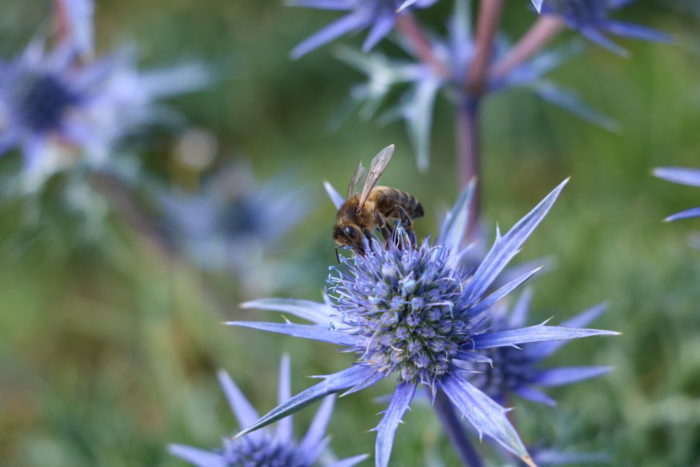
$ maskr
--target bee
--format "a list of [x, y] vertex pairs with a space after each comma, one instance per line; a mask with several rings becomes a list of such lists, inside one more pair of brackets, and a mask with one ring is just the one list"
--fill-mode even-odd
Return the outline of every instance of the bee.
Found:
[[415, 238], [412, 232], [412, 220], [424, 216], [424, 211], [422, 205], [414, 196], [404, 191], [384, 186], [377, 186], [378, 181], [389, 163], [396, 147], [392, 144], [381, 150], [372, 161], [361, 192], [357, 194], [356, 189], [364, 171], [361, 162], [356, 169], [349, 185], [347, 199], [337, 212], [333, 235], [334, 242], [341, 246], [350, 246], [356, 253], [364, 254], [364, 238], [371, 242], [372, 233], [379, 230], [388, 243], [394, 228], [389, 220], [397, 220], [409, 234], [411, 241], [415, 244]]

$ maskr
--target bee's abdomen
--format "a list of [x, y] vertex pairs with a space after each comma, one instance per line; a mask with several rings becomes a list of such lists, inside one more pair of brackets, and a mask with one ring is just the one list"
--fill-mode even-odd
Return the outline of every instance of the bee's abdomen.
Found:
[[370, 194], [369, 198], [375, 205], [376, 210], [386, 217], [391, 218], [399, 218], [400, 216], [397, 205], [401, 207], [412, 220], [424, 216], [424, 211], [422, 205], [414, 196], [409, 193], [393, 188], [382, 186], [376, 186]]

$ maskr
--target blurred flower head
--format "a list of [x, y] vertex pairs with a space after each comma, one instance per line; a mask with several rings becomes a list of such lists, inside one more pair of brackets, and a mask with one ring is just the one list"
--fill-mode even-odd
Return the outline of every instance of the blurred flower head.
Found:
[[[280, 421], [274, 433], [269, 430], [261, 430], [242, 437], [224, 438], [222, 448], [210, 451], [183, 445], [173, 444], [169, 446], [170, 453], [196, 466], [203, 467], [310, 467], [318, 464], [319, 458], [329, 445], [329, 438], [325, 436], [326, 427], [333, 411], [334, 397], [330, 396], [324, 400], [304, 438], [298, 443], [293, 436], [291, 416]], [[220, 371], [218, 376], [220, 383], [233, 413], [243, 427], [251, 425], [259, 418], [255, 410], [226, 372]], [[284, 356], [280, 364], [279, 387], [279, 404], [283, 403], [290, 398], [290, 365], [289, 358]], [[338, 461], [321, 464], [331, 467], [351, 467], [366, 459], [366, 454]]]
[[249, 272], [251, 267], [261, 262], [263, 256], [278, 247], [286, 235], [307, 216], [313, 204], [309, 197], [290, 179], [281, 175], [260, 183], [256, 182], [248, 166], [241, 165], [222, 169], [204, 183], [200, 192], [192, 194], [181, 192], [171, 192], [160, 197], [164, 210], [166, 227], [174, 239], [200, 267], [214, 271]]
[[[535, 402], [554, 406], [556, 402], [536, 387], [540, 386], [544, 387], [561, 386], [601, 375], [610, 371], [610, 367], [592, 366], [542, 368], [541, 363], [564, 345], [565, 341], [531, 343], [523, 346], [501, 347], [493, 349], [488, 353], [490, 360], [488, 364], [474, 365], [480, 371], [475, 374], [473, 381], [475, 385], [498, 402], [502, 404], [506, 403], [513, 394]], [[529, 307], [532, 294], [531, 289], [526, 289], [510, 311], [498, 304], [492, 317], [492, 329], [498, 331], [508, 331], [524, 327], [528, 320]], [[577, 328], [588, 324], [605, 310], [605, 305], [598, 305], [563, 323], [564, 327]]]
[[[526, 462], [532, 461], [517, 433], [506, 416], [507, 410], [471, 383], [470, 376], [474, 364], [488, 362], [490, 349], [535, 342], [570, 339], [596, 335], [616, 334], [608, 331], [540, 325], [504, 331], [489, 328], [489, 318], [493, 306], [537, 271], [528, 271], [494, 291], [492, 285], [550, 209], [564, 186], [564, 181], [505, 235], [498, 233], [492, 248], [476, 269], [468, 270], [460, 266], [465, 250], [462, 246], [467, 222], [467, 207], [473, 191], [473, 182], [461, 195], [443, 225], [436, 242], [425, 240], [416, 249], [410, 246], [400, 227], [388, 244], [375, 240], [365, 248], [368, 254], [343, 258], [339, 266], [332, 268], [327, 287], [329, 298], [325, 303], [278, 299], [264, 299], [246, 303], [243, 307], [281, 311], [297, 316], [315, 324], [255, 322], [233, 322], [228, 324], [327, 342], [343, 346], [358, 357], [356, 363], [348, 369], [324, 377], [322, 382], [300, 393], [271, 411], [244, 432], [250, 432], [291, 414], [314, 400], [343, 391], [350, 393], [364, 389], [386, 378], [395, 378], [396, 388], [377, 430], [376, 466], [388, 466], [395, 431], [410, 405], [419, 384], [433, 392], [442, 391], [480, 434], [486, 434]], [[342, 200], [334, 190], [331, 198], [337, 202]]]
[[[422, 171], [428, 168], [430, 156], [430, 138], [435, 101], [440, 90], [460, 106], [469, 106], [472, 98], [465, 87], [466, 77], [475, 54], [475, 46], [471, 31], [471, 22], [468, 2], [456, 0], [454, 12], [448, 23], [446, 37], [432, 37], [432, 49], [439, 67], [423, 62], [410, 47], [402, 44], [411, 59], [389, 58], [380, 53], [363, 54], [349, 49], [340, 49], [338, 53], [339, 58], [366, 75], [367, 81], [352, 88], [350, 98], [353, 104], [360, 107], [360, 117], [368, 119], [374, 117], [390, 95], [396, 94], [397, 89], [404, 90], [397, 102], [390, 103], [388, 109], [377, 117], [383, 124], [398, 119], [403, 119], [416, 152], [418, 166]], [[486, 92], [492, 94], [508, 89], [518, 88], [530, 90], [543, 99], [594, 123], [613, 130], [617, 125], [609, 118], [584, 105], [573, 92], [562, 88], [544, 77], [581, 49], [579, 44], [573, 43], [566, 46], [541, 53], [530, 60], [517, 66], [504, 75], [491, 75], [487, 83]], [[500, 37], [495, 43], [491, 61], [495, 63], [507, 54], [510, 45]]]
[[[654, 175], [662, 179], [676, 183], [698, 187], [700, 187], [700, 169], [694, 169], [679, 167], [662, 167], [654, 169]], [[668, 221], [696, 217], [700, 217], [700, 207], [696, 207], [671, 215], [664, 220]]]
[[569, 27], [577, 30], [586, 38], [622, 56], [627, 56], [627, 51], [608, 38], [606, 34], [610, 34], [618, 36], [649, 41], [664, 42], [670, 42], [670, 37], [666, 34], [656, 30], [635, 24], [610, 19], [608, 13], [613, 10], [619, 9], [635, 0], [544, 0], [540, 10], [541, 14], [558, 16]]
[[0, 155], [18, 147], [23, 155], [25, 171], [36, 185], [55, 171], [79, 161], [95, 166], [107, 167], [114, 146], [124, 135], [167, 117], [168, 113], [156, 104], [157, 99], [193, 90], [202, 86], [210, 79], [204, 68], [197, 64], [186, 64], [168, 69], [145, 72], [137, 70], [135, 50], [129, 46], [96, 61], [83, 61], [79, 59], [79, 49], [75, 41], [69, 38], [60, 42], [49, 51], [40, 40], [33, 41], [15, 60], [0, 63]]
[[349, 11], [349, 13], [319, 31], [303, 41], [292, 50], [292, 57], [298, 58], [315, 49], [347, 33], [369, 28], [369, 32], [363, 45], [363, 50], [367, 51], [371, 49], [392, 30], [399, 15], [410, 8], [424, 8], [433, 5], [437, 0], [291, 0], [290, 5], [304, 7], [331, 10]]

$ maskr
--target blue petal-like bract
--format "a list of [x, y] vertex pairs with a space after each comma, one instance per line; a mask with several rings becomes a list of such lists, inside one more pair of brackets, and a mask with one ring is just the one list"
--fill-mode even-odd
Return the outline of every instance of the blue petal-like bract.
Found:
[[351, 346], [356, 347], [360, 342], [357, 337], [348, 334], [343, 332], [328, 329], [321, 326], [311, 325], [301, 325], [290, 323], [247, 322], [239, 321], [225, 323], [232, 326], [244, 327], [308, 339], [331, 343], [339, 345]]
[[507, 346], [516, 346], [520, 344], [554, 340], [564, 340], [588, 337], [602, 335], [619, 335], [618, 332], [594, 329], [572, 328], [557, 326], [549, 326], [543, 324], [529, 327], [511, 330], [480, 334], [473, 337], [474, 343], [476, 349], [484, 349]]
[[394, 394], [382, 419], [376, 429], [377, 433], [375, 455], [375, 463], [376, 467], [388, 467], [396, 429], [400, 423], [405, 413], [408, 409], [415, 393], [416, 387], [414, 383], [403, 382], [397, 385]]
[[271, 424], [329, 395], [337, 393], [352, 386], [358, 380], [365, 378], [373, 373], [373, 369], [360, 365], [323, 377], [323, 381], [299, 393], [266, 414], [257, 421], [254, 425], [247, 427], [235, 437], [240, 437]]
[[517, 432], [506, 417], [507, 410], [487, 396], [458, 374], [453, 374], [439, 382], [439, 386], [463, 416], [467, 418], [480, 435], [486, 434], [498, 442], [504, 447], [530, 465], [533, 465], [530, 457]]
[[700, 169], [695, 169], [680, 167], [660, 167], [653, 170], [654, 175], [665, 180], [677, 183], [691, 186], [700, 187]]
[[474, 274], [473, 278], [466, 287], [467, 294], [474, 298], [481, 296], [491, 285], [496, 278], [518, 252], [529, 236], [550, 210], [564, 186], [568, 183], [568, 178], [558, 186], [541, 201], [536, 207], [513, 226], [509, 232], [503, 236], [498, 235], [491, 249]]

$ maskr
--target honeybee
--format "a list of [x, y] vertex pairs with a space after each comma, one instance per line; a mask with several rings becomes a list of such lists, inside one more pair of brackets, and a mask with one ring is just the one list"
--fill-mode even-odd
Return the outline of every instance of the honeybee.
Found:
[[361, 192], [357, 194], [356, 189], [364, 171], [361, 162], [356, 169], [349, 185], [347, 199], [337, 212], [333, 235], [334, 242], [341, 246], [351, 246], [356, 253], [364, 254], [364, 239], [371, 241], [372, 233], [378, 229], [387, 242], [393, 231], [393, 227], [389, 220], [397, 220], [409, 233], [413, 242], [415, 242], [412, 232], [412, 220], [424, 216], [424, 211], [422, 205], [414, 196], [408, 193], [394, 188], [383, 186], [377, 186], [378, 181], [389, 163], [396, 147], [392, 144], [381, 150], [372, 161]]

